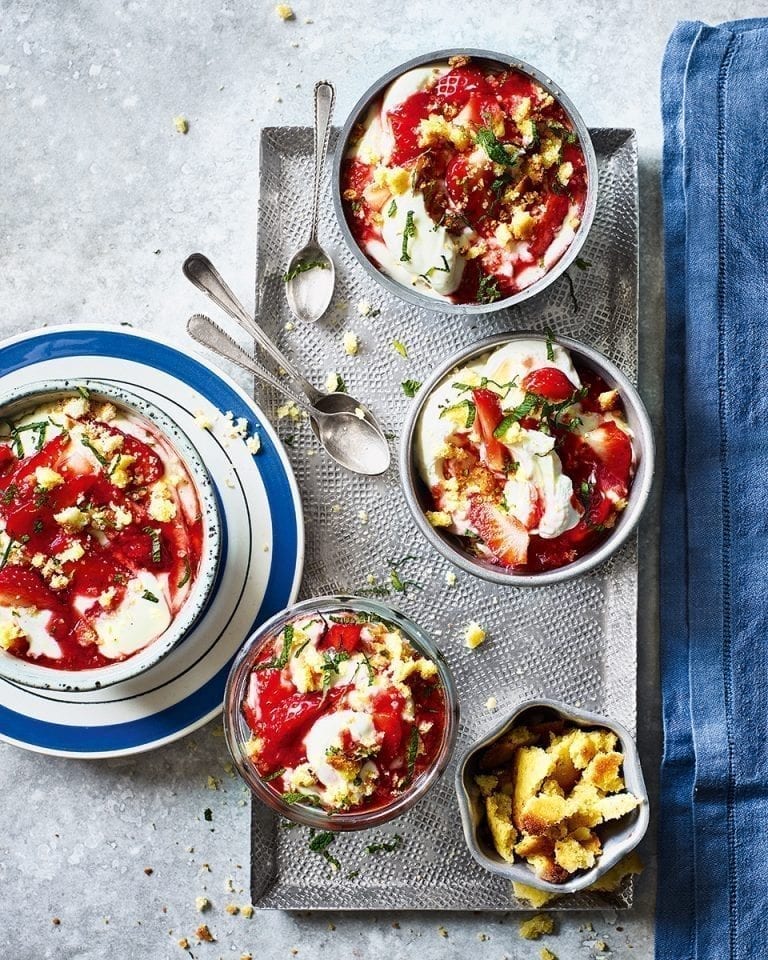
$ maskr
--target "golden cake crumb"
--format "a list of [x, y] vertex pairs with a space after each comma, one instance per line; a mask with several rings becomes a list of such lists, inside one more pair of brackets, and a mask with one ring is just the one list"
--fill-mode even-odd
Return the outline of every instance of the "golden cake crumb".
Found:
[[552, 933], [554, 929], [554, 920], [549, 914], [537, 914], [529, 919], [521, 922], [519, 925], [519, 937], [529, 940], [539, 939], [543, 935]]

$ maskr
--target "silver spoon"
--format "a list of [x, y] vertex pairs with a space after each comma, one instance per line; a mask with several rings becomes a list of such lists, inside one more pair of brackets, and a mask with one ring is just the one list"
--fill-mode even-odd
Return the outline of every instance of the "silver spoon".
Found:
[[326, 413], [363, 411], [365, 419], [384, 437], [380, 425], [370, 410], [349, 394], [341, 392], [323, 393], [308, 382], [263, 330], [255, 319], [250, 316], [209, 259], [200, 253], [194, 253], [187, 258], [182, 267], [185, 276], [242, 327], [272, 359], [283, 370], [297, 383], [311, 404]]
[[308, 243], [289, 260], [286, 275], [286, 298], [292, 314], [300, 321], [314, 322], [323, 316], [331, 302], [335, 284], [335, 268], [332, 260], [319, 244], [317, 237], [321, 179], [328, 146], [331, 118], [335, 96], [334, 87], [328, 81], [318, 81], [314, 89], [314, 172], [313, 195]]
[[378, 475], [385, 472], [390, 464], [390, 452], [386, 440], [377, 428], [364, 419], [349, 411], [329, 413], [320, 410], [295, 391], [265, 370], [208, 317], [196, 313], [188, 320], [187, 329], [190, 335], [195, 341], [245, 369], [292, 400], [296, 405], [307, 412], [317, 436], [326, 451], [340, 465], [353, 472], [366, 475]]

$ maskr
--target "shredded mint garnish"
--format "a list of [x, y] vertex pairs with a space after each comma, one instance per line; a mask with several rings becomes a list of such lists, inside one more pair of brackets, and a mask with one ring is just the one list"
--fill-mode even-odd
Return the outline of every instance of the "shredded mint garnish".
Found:
[[389, 853], [398, 849], [402, 845], [403, 840], [401, 835], [395, 834], [391, 839], [374, 842], [366, 846], [366, 853], [370, 854], [385, 853]]
[[181, 588], [189, 581], [191, 574], [191, 567], [190, 562], [188, 556], [185, 555], [184, 560], [184, 572], [182, 577], [177, 584], [177, 588]]
[[307, 272], [313, 269], [328, 269], [328, 265], [325, 261], [317, 260], [305, 260], [299, 262], [292, 268], [283, 275], [282, 279], [286, 283], [293, 279], [300, 274]]
[[499, 288], [498, 280], [485, 274], [480, 280], [476, 296], [476, 302], [481, 303], [491, 303], [497, 301], [502, 298], [502, 294]]
[[409, 210], [406, 215], [406, 221], [403, 233], [402, 242], [402, 246], [400, 262], [409, 262], [411, 258], [408, 252], [408, 242], [410, 238], [414, 237], [416, 233], [416, 229], [414, 221], [414, 212]]
[[147, 601], [155, 603], [159, 603], [159, 598], [146, 589], [142, 595], [143, 599], [147, 600]]
[[388, 208], [387, 216], [391, 218], [396, 214], [397, 210], [397, 205], [395, 199], [393, 198]]
[[478, 130], [476, 136], [477, 141], [492, 161], [501, 165], [508, 166], [515, 166], [519, 153], [516, 149], [513, 153], [508, 152], [504, 145], [499, 141], [491, 129], [484, 127]]
[[393, 347], [398, 354], [404, 358], [408, 357], [407, 349], [403, 342], [395, 338], [392, 343]]
[[409, 379], [402, 382], [401, 385], [403, 391], [406, 397], [413, 398], [421, 387], [422, 383], [413, 379]]

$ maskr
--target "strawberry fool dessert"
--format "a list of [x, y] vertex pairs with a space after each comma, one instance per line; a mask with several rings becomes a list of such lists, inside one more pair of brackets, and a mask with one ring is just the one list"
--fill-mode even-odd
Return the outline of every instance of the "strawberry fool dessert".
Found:
[[43, 667], [74, 671], [101, 667], [129, 658], [163, 635], [181, 609], [197, 579], [203, 533], [200, 505], [195, 484], [169, 440], [147, 420], [124, 407], [93, 399], [84, 387], [78, 394], [44, 403], [0, 425], [0, 650]]
[[342, 168], [342, 199], [347, 221], [354, 238], [370, 260], [391, 278], [427, 296], [454, 303], [491, 303], [511, 296], [540, 280], [561, 258], [575, 238], [585, 207], [588, 187], [585, 155], [571, 120], [562, 105], [533, 78], [512, 67], [488, 66], [462, 56], [444, 62], [412, 69], [395, 80], [352, 131]]
[[287, 803], [317, 806], [331, 813], [377, 809], [388, 805], [408, 790], [420, 775], [431, 768], [439, 753], [447, 721], [446, 698], [436, 663], [416, 649], [396, 626], [369, 614], [342, 612], [331, 615], [305, 615], [290, 622], [264, 647], [251, 673], [242, 711], [252, 735], [244, 747], [260, 778]]
[[625, 509], [635, 470], [635, 454], [621, 396], [590, 369], [577, 365], [563, 347], [547, 339], [511, 341], [448, 375], [427, 397], [417, 425], [415, 452], [419, 472], [431, 495], [433, 510], [426, 513], [431, 526], [459, 537], [469, 554], [517, 573], [548, 571], [567, 565], [608, 538], [621, 512]]

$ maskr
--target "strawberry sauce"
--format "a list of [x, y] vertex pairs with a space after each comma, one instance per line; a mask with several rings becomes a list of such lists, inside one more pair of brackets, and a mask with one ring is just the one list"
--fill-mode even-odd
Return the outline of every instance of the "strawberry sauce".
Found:
[[433, 764], [439, 752], [447, 720], [445, 696], [435, 664], [412, 647], [396, 627], [350, 612], [343, 612], [330, 618], [318, 614], [291, 622], [266, 647], [254, 665], [242, 711], [252, 735], [248, 752], [258, 773], [268, 786], [291, 803], [311, 804], [332, 811], [375, 809], [391, 803]]
[[[61, 403], [36, 410], [31, 421], [27, 417], [10, 425], [10, 433], [0, 440], [0, 589], [0, 644], [8, 653], [42, 666], [75, 671], [98, 667], [126, 658], [157, 638], [152, 634], [133, 642], [131, 652], [121, 653], [120, 630], [134, 630], [145, 603], [154, 605], [153, 612], [166, 611], [171, 620], [184, 603], [197, 575], [204, 533], [193, 482], [169, 442], [125, 410], [117, 413], [110, 403], [100, 407], [111, 420], [101, 420], [91, 401], [71, 417]], [[105, 656], [101, 630], [113, 617], [117, 633]], [[43, 636], [43, 653], [35, 644], [30, 621], [35, 620], [34, 632]], [[129, 600], [135, 604], [139, 617], [125, 612]]]

